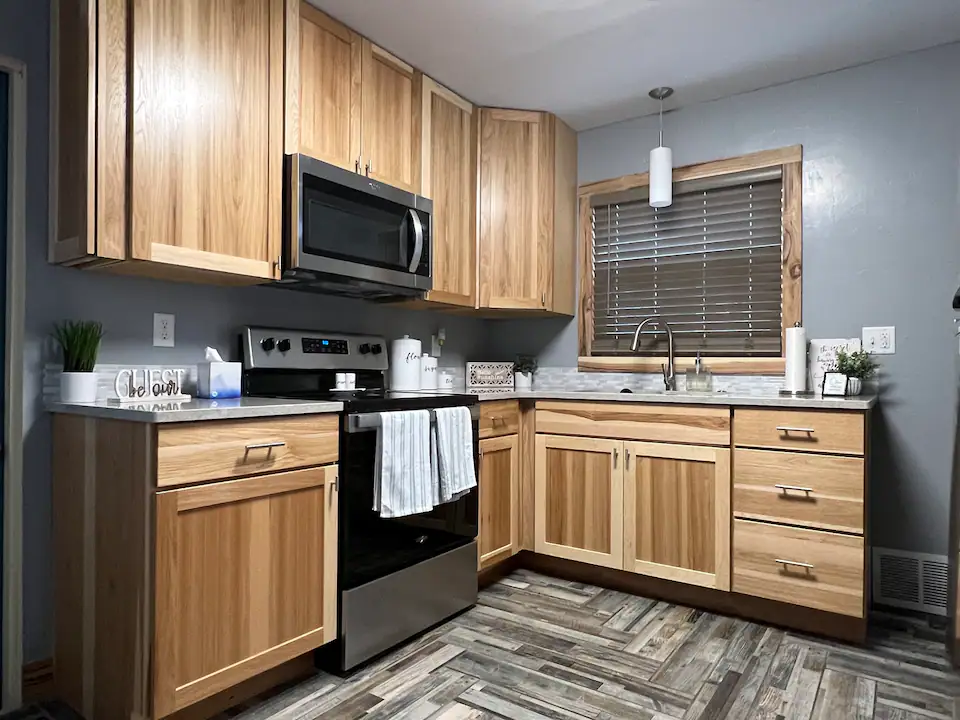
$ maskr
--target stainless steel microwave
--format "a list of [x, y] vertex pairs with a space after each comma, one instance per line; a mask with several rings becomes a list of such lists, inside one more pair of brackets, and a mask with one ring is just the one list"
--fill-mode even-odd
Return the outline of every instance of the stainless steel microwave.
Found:
[[431, 200], [304, 155], [288, 155], [285, 160], [284, 252], [280, 284], [293, 289], [377, 299], [421, 296], [432, 288]]

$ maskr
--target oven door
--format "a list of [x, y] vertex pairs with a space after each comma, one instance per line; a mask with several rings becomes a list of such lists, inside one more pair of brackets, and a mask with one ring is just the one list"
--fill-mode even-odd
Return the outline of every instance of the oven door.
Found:
[[[458, 500], [437, 506], [431, 512], [398, 518], [383, 518], [373, 510], [374, 474], [377, 434], [375, 425], [356, 421], [363, 415], [349, 414], [343, 417], [344, 431], [341, 435], [339, 502], [340, 566], [340, 591], [348, 590], [463, 546], [473, 541], [477, 537], [479, 508], [478, 488], [474, 488]], [[473, 420], [474, 461], [477, 472], [478, 424], [478, 405]]]
[[310, 271], [325, 277], [337, 277], [426, 292], [432, 288], [431, 201], [399, 189], [302, 155], [288, 156], [288, 190], [291, 202], [288, 212], [289, 269]]

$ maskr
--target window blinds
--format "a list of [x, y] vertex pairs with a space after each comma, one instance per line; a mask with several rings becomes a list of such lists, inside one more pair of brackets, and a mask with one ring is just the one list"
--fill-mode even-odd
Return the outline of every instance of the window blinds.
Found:
[[[630, 346], [637, 324], [649, 316], [660, 315], [673, 327], [677, 355], [770, 356], [780, 356], [782, 304], [781, 261], [783, 196], [781, 170], [769, 170], [675, 184], [674, 202], [669, 208], [650, 208], [645, 189], [593, 199], [594, 332], [591, 355], [630, 354]], [[667, 348], [662, 333], [653, 328], [641, 338], [640, 354], [663, 354]]]

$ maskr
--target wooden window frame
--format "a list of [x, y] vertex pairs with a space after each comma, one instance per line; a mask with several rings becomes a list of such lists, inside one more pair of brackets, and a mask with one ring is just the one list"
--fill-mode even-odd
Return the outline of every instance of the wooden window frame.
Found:
[[[781, 357], [760, 357], [732, 356], [707, 358], [707, 365], [714, 373], [729, 374], [779, 375], [784, 373], [785, 329], [801, 322], [802, 304], [802, 144], [676, 168], [672, 172], [674, 182], [717, 177], [730, 174], [780, 166], [782, 170], [784, 201], [783, 209], [782, 268], [782, 342]], [[578, 366], [579, 370], [617, 372], [659, 372], [666, 356], [590, 356], [593, 334], [593, 242], [591, 222], [591, 201], [594, 196], [649, 186], [649, 173], [643, 172], [579, 186], [579, 267]], [[694, 366], [694, 357], [677, 357], [676, 371], [682, 371]]]

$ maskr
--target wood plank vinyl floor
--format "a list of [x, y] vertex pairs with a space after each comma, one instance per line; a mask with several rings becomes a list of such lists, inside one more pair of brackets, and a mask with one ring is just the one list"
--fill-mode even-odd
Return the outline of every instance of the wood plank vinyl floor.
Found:
[[881, 720], [959, 719], [960, 675], [949, 667], [942, 634], [922, 622], [895, 616], [877, 616], [867, 648], [851, 647], [745, 621], [520, 570], [482, 591], [477, 606], [345, 680], [322, 673], [218, 716], [218, 720], [291, 720], [404, 718], [408, 720], [486, 718], [570, 720], [624, 718], [639, 720], [706, 720], [767, 718], [771, 720], [870, 718]]

